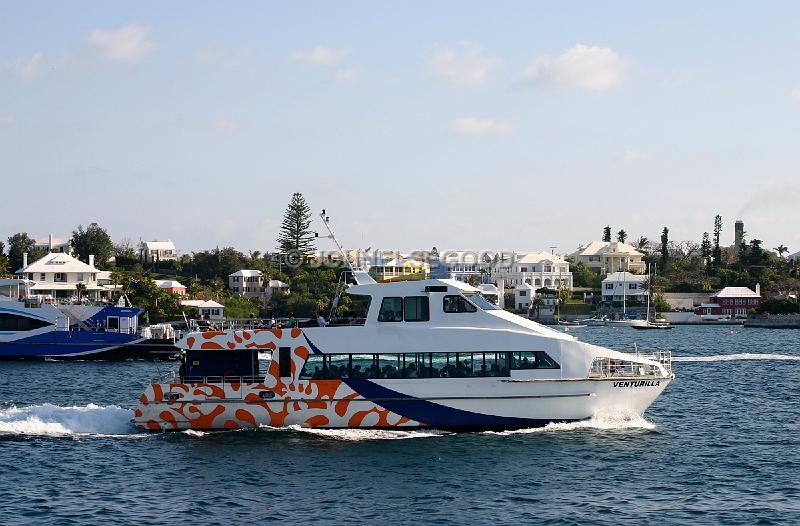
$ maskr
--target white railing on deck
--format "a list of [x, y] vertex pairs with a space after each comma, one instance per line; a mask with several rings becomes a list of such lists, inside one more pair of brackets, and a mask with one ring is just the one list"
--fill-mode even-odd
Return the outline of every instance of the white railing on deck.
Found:
[[[589, 377], [664, 377], [660, 368], [654, 365], [641, 363], [628, 360], [604, 357], [594, 358]], [[636, 357], [643, 358], [659, 363], [668, 374], [671, 374], [671, 351], [657, 351], [645, 354], [637, 351]]]

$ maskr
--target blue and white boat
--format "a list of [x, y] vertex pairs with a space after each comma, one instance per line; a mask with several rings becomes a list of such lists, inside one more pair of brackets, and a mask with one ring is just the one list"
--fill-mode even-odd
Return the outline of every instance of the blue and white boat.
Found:
[[[151, 357], [154, 352], [167, 358], [178, 353], [173, 341], [165, 339], [158, 346], [139, 329], [139, 317], [144, 309], [130, 307], [55, 304], [33, 297], [28, 299], [0, 295], [0, 359], [117, 359]], [[15, 280], [23, 284], [25, 280]]]

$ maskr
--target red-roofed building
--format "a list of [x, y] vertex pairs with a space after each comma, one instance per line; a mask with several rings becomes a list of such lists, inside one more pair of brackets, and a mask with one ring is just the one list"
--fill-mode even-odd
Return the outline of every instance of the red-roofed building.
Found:
[[698, 314], [703, 315], [727, 315], [733, 317], [746, 317], [751, 310], [756, 308], [761, 304], [760, 285], [756, 285], [756, 290], [755, 292], [747, 287], [726, 287], [711, 297], [709, 303], [705, 303], [700, 306], [698, 310]]

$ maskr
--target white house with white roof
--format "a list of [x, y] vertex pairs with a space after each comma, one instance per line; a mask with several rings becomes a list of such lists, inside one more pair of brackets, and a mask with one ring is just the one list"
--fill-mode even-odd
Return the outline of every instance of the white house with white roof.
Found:
[[[101, 292], [105, 292], [104, 287], [98, 283], [98, 276], [99, 270], [94, 265], [94, 255], [90, 255], [88, 264], [83, 262], [68, 254], [55, 252], [47, 255], [32, 263], [28, 263], [27, 253], [23, 254], [23, 267], [16, 272], [33, 283], [29, 288], [31, 294], [48, 295], [56, 299], [77, 298], [80, 294], [93, 300], [100, 300]], [[79, 285], [84, 290], [79, 294], [78, 291]]]
[[448, 250], [438, 251], [435, 246], [431, 251], [418, 251], [419, 257], [430, 265], [430, 277], [441, 279], [455, 279], [466, 282], [471, 278], [476, 278], [480, 281], [488, 280], [491, 258], [485, 253], [466, 250]]
[[264, 282], [265, 277], [262, 271], [250, 269], [243, 269], [228, 275], [228, 287], [233, 293], [243, 297], [253, 298], [254, 297], [265, 297], [270, 295], [266, 288]]
[[173, 261], [177, 260], [177, 251], [175, 245], [171, 240], [163, 241], [152, 241], [143, 241], [141, 250], [143, 261], [147, 263], [162, 261]]
[[623, 299], [630, 301], [646, 301], [649, 291], [647, 286], [648, 278], [646, 275], [633, 274], [629, 272], [615, 272], [610, 274], [602, 281], [601, 288], [603, 301], [609, 302], [614, 301], [623, 301]]
[[50, 233], [47, 238], [37, 238], [35, 241], [35, 247], [46, 252], [57, 252], [70, 254], [72, 253], [71, 246], [71, 238], [56, 238]]
[[539, 252], [517, 253], [500, 252], [495, 257], [490, 267], [490, 280], [496, 282], [502, 279], [509, 287], [516, 287], [522, 284], [532, 285], [536, 289], [543, 287], [553, 289], [564, 289], [571, 290], [573, 286], [573, 278], [568, 261], [560, 256], [544, 251]]
[[224, 305], [212, 300], [181, 300], [181, 306], [190, 307], [196, 311], [198, 318], [208, 320], [219, 321], [224, 320]]
[[644, 255], [629, 244], [616, 241], [607, 242], [597, 241], [581, 246], [570, 255], [575, 263], [582, 263], [587, 267], [600, 275], [604, 275], [620, 271], [625, 271], [643, 275], [646, 271], [646, 264], [642, 259]]
[[525, 282], [523, 282], [516, 286], [514, 290], [515, 298], [515, 306], [518, 311], [528, 311], [535, 297], [535, 287]]
[[288, 284], [276, 279], [272, 279], [267, 282], [266, 288], [270, 297], [274, 294], [281, 293], [287, 294], [290, 292], [290, 288]]

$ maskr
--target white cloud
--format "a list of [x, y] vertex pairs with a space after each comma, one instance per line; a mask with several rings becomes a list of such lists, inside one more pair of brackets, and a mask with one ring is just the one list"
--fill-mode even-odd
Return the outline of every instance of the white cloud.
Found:
[[14, 77], [23, 80], [32, 80], [41, 76], [45, 69], [45, 59], [43, 54], [39, 52], [32, 54], [33, 55], [18, 58], [15, 63], [11, 66], [11, 72]]
[[527, 67], [523, 75], [523, 80], [526, 84], [539, 85], [553, 85], [593, 90], [604, 90], [620, 85], [626, 81], [629, 67], [629, 61], [609, 48], [578, 44], [555, 57], [547, 56], [539, 57]]
[[356, 81], [360, 77], [361, 71], [360, 67], [354, 66], [343, 68], [334, 73], [333, 80], [338, 83], [352, 83]]
[[236, 131], [241, 128], [241, 124], [239, 122], [229, 119], [221, 118], [214, 121], [213, 126], [215, 129], [223, 131]]
[[137, 61], [155, 49], [155, 44], [149, 37], [152, 28], [138, 25], [128, 25], [115, 30], [98, 29], [91, 32], [88, 37], [88, 41], [105, 59], [119, 61]]
[[350, 53], [350, 49], [341, 48], [336, 49], [318, 46], [309, 51], [298, 51], [291, 54], [289, 58], [293, 61], [307, 64], [320, 65], [333, 65], [337, 63]]
[[791, 94], [794, 101], [800, 102], [800, 88], [795, 88]]
[[508, 122], [499, 120], [470, 117], [456, 119], [452, 121], [451, 126], [452, 131], [464, 135], [476, 136], [499, 135], [505, 135], [514, 132], [514, 126]]
[[15, 123], [16, 119], [12, 116], [0, 116], [0, 125], [11, 125]]
[[629, 150], [624, 152], [620, 158], [621, 162], [628, 164], [629, 163], [634, 163], [651, 160], [652, 156], [648, 153], [635, 150]]
[[469, 42], [463, 42], [452, 47], [442, 46], [438, 47], [429, 63], [429, 68], [434, 75], [454, 83], [465, 84], [479, 84], [486, 80], [491, 70], [502, 62], [500, 58], [483, 56], [481, 47]]

